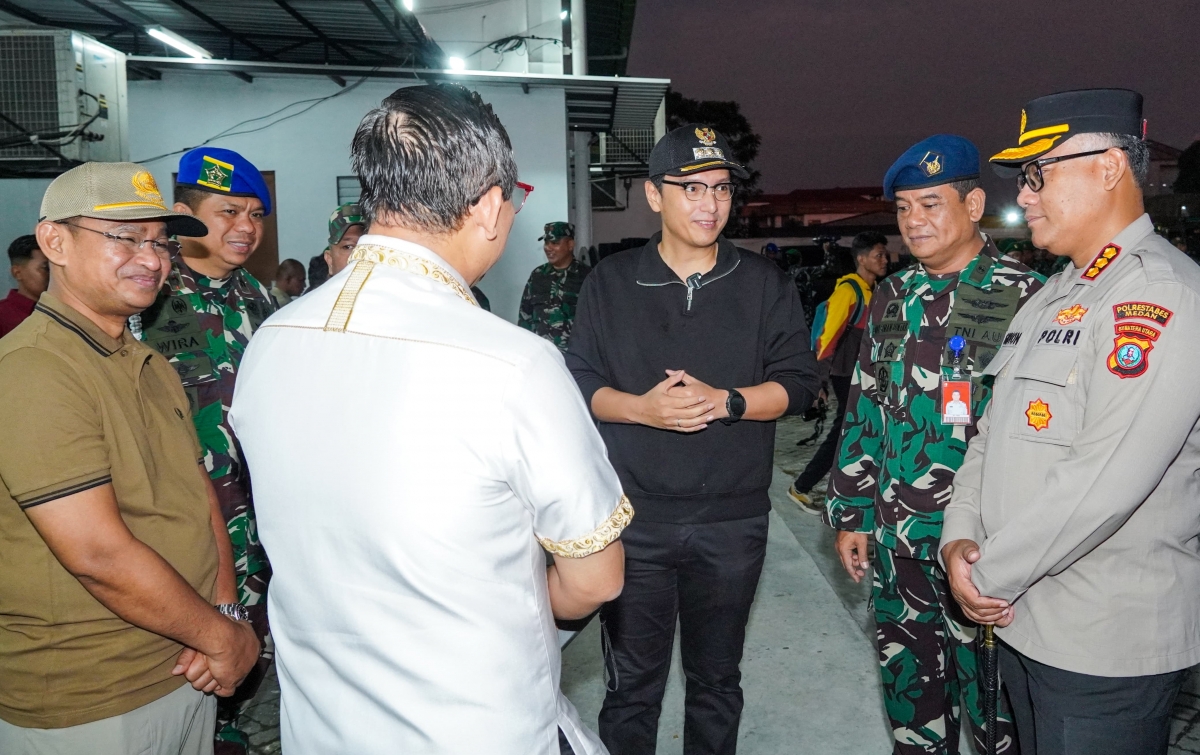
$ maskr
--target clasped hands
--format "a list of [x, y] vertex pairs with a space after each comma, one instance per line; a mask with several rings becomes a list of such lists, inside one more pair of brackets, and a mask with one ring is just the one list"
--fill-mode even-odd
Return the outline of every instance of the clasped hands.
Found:
[[223, 616], [221, 620], [222, 640], [216, 643], [221, 650], [206, 654], [189, 647], [181, 651], [171, 675], [184, 675], [194, 688], [207, 694], [211, 693], [221, 697], [230, 697], [256, 663], [261, 649], [257, 636], [249, 623], [234, 620]]
[[1005, 627], [1012, 623], [1015, 616], [1013, 607], [1008, 601], [981, 595], [971, 579], [972, 565], [980, 559], [981, 555], [978, 543], [968, 539], [959, 539], [948, 543], [942, 550], [942, 556], [953, 596], [968, 618], [980, 625], [994, 624], [999, 627]]
[[728, 416], [726, 405], [728, 391], [711, 387], [682, 370], [668, 370], [666, 378], [638, 399], [640, 420], [642, 424], [662, 429], [685, 433], [697, 432], [706, 428], [708, 424]]

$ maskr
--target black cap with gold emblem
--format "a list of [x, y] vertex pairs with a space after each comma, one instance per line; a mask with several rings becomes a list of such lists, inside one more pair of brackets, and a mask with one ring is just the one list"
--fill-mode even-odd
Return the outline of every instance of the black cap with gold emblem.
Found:
[[649, 159], [649, 174], [652, 179], [665, 175], [684, 176], [719, 169], [727, 169], [738, 178], [745, 179], [750, 176], [745, 167], [731, 160], [732, 154], [726, 139], [710, 127], [689, 124], [670, 131], [654, 146]]
[[1124, 134], [1145, 137], [1145, 123], [1142, 117], [1143, 98], [1138, 92], [1122, 89], [1087, 89], [1062, 92], [1040, 97], [1027, 103], [1022, 111], [1018, 144], [989, 158], [997, 173], [1007, 176], [1012, 174], [1017, 167], [1046, 153], [1073, 136], [1085, 133], [1103, 133]]

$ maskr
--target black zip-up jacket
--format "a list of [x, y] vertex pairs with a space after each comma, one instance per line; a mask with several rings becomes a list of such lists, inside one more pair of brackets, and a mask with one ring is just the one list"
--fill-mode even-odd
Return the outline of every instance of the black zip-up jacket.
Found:
[[[589, 407], [596, 390], [606, 387], [641, 396], [666, 377], [666, 369], [682, 369], [716, 389], [748, 387], [771, 381], [782, 385], [789, 397], [787, 414], [799, 414], [812, 405], [820, 385], [801, 302], [793, 284], [774, 263], [719, 237], [716, 266], [708, 273], [682, 282], [658, 254], [659, 233], [642, 248], [618, 253], [601, 262], [583, 284], [566, 361]], [[638, 518], [652, 522], [699, 523], [744, 519], [770, 512], [768, 490], [772, 477], [775, 423], [744, 420], [728, 426], [716, 421], [704, 430], [688, 434], [631, 424], [598, 422], [608, 453]]]

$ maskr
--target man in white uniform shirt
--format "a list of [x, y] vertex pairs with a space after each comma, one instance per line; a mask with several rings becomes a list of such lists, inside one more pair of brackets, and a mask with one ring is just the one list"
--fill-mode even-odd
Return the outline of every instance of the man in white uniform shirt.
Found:
[[[263, 325], [247, 350], [230, 414], [255, 481], [260, 534], [274, 569], [270, 606], [280, 679], [282, 746], [289, 755], [340, 753], [486, 753], [498, 755], [558, 755], [561, 735], [577, 755], [605, 752], [559, 690], [560, 658], [554, 618], [583, 618], [621, 592], [624, 556], [618, 536], [633, 514], [578, 391], [555, 346], [480, 309], [469, 290], [499, 258], [524, 194], [505, 128], [478, 95], [454, 84], [401, 88], [363, 119], [354, 138], [351, 160], [363, 186], [361, 205], [368, 227], [346, 269]], [[291, 407], [314, 396], [328, 397], [318, 413], [296, 414]], [[338, 463], [329, 465], [328, 448], [337, 448]], [[543, 547], [555, 555], [548, 570]]]

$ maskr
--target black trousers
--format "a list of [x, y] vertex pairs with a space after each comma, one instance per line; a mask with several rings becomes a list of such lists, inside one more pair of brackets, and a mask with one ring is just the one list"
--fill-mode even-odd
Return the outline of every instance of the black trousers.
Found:
[[1187, 671], [1135, 677], [1101, 677], [1066, 671], [1034, 661], [1002, 643], [999, 649], [999, 669], [1010, 698], [1022, 755], [1163, 755], [1167, 753], [1172, 708]]
[[669, 672], [676, 621], [680, 624], [681, 659], [686, 681], [683, 753], [687, 755], [731, 755], [735, 752], [743, 699], [740, 669], [746, 626], [765, 557], [769, 518], [765, 515], [749, 519], [705, 524], [675, 524], [635, 521], [621, 534], [626, 558], [624, 590], [618, 599], [604, 606], [600, 613], [608, 689], [599, 718], [599, 735], [612, 755], [647, 755], [655, 752], [661, 704]]
[[828, 434], [806, 466], [795, 481], [795, 489], [802, 493], [808, 493], [832, 468], [836, 460], [836, 455], [839, 445], [842, 427], [847, 410], [848, 398], [852, 376], [829, 376], [837, 402], [836, 416]]

